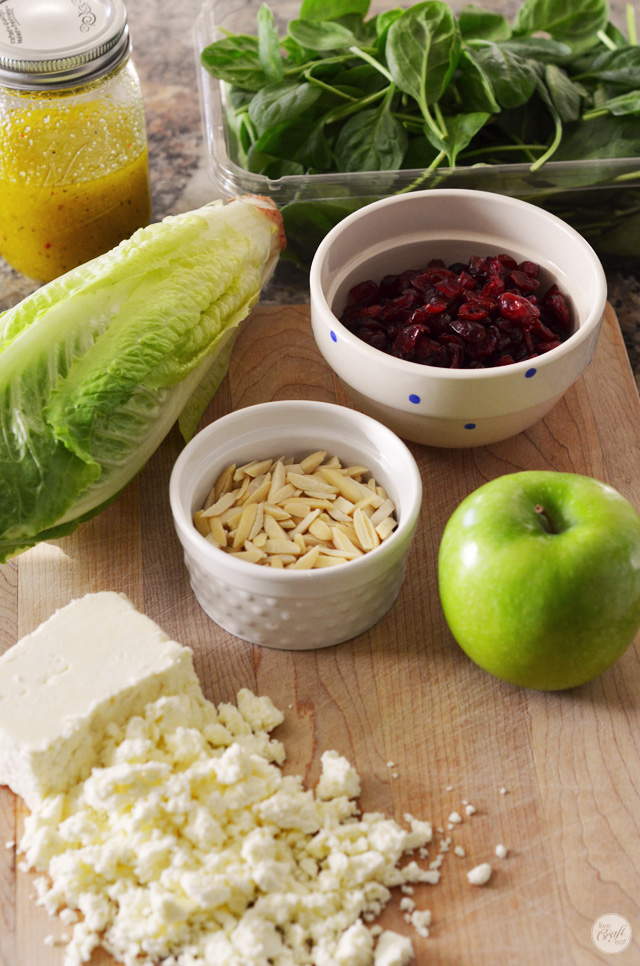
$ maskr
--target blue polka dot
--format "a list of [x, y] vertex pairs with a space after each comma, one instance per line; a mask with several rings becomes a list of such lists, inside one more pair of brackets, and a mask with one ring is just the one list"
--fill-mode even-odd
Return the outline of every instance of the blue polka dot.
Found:
[[412, 393], [411, 393], [408, 398], [411, 403], [416, 404], [420, 403], [421, 400], [419, 395]]
[[472, 430], [476, 428], [476, 424], [474, 423], [465, 423], [464, 428], [468, 430]]
[[332, 340], [332, 341], [337, 342], [337, 337], [336, 333], [332, 330], [330, 332], [330, 336]]
[[529, 368], [525, 373], [525, 378], [530, 378], [534, 376], [536, 374], [537, 370], [536, 368]]

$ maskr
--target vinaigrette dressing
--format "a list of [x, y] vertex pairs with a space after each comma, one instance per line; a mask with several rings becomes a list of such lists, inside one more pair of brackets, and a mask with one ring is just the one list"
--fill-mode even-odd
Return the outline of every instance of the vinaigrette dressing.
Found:
[[105, 252], [149, 222], [151, 213], [145, 121], [139, 80], [129, 55], [130, 47], [125, 8], [120, 0], [92, 0], [88, 3], [71, 0], [48, 0], [48, 6], [35, 11], [29, 0], [15, 0], [10, 10], [0, 8], [0, 253], [17, 271], [44, 283]]

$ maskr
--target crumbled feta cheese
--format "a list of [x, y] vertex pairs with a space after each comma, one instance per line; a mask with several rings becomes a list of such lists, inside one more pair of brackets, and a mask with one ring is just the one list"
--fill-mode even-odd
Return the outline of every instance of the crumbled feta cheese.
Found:
[[486, 862], [480, 864], [472, 869], [467, 874], [468, 881], [472, 884], [481, 886], [488, 882], [492, 873], [492, 866]]
[[508, 851], [506, 847], [502, 844], [498, 844], [495, 849], [495, 853], [497, 857], [502, 858], [506, 858]]
[[467, 804], [465, 807], [465, 811], [467, 815], [471, 815], [476, 813], [476, 808], [471, 804]]
[[358, 797], [360, 793], [360, 780], [356, 771], [344, 757], [339, 755], [336, 751], [325, 751], [321, 757], [322, 773], [318, 783], [316, 793], [320, 799], [331, 799], [343, 796], [350, 798]]
[[413, 955], [413, 949], [411, 941], [407, 938], [390, 930], [384, 930], [379, 937], [374, 953], [374, 966], [407, 966]]
[[421, 937], [426, 938], [429, 936], [429, 927], [431, 923], [431, 910], [416, 910], [411, 913], [410, 920], [411, 925], [413, 926]]
[[448, 823], [459, 824], [462, 822], [462, 818], [457, 811], [453, 811], [449, 816]]
[[465, 857], [466, 853], [464, 848], [462, 846], [458, 845], [456, 846], [455, 846], [453, 851], [456, 855], [461, 857]]
[[416, 882], [438, 883], [440, 873], [411, 862], [400, 868], [401, 857], [432, 840], [431, 824], [407, 815], [408, 830], [381, 813], [359, 813], [354, 799], [360, 792], [360, 778], [347, 760], [333, 750], [322, 754], [322, 773], [316, 791], [304, 789], [301, 778], [280, 772], [285, 749], [268, 734], [283, 718], [270, 701], [242, 691], [236, 707], [225, 703], [217, 708], [195, 694], [160, 697], [125, 722], [109, 725], [90, 776], [56, 795], [48, 797], [27, 817], [21, 846], [26, 866], [47, 873], [36, 886], [39, 904], [74, 927], [65, 958], [65, 966], [81, 966], [100, 945], [124, 963], [165, 961], [173, 966], [237, 963], [286, 965], [309, 961], [319, 966], [392, 966], [408, 962], [412, 948], [409, 940], [383, 931], [376, 942], [369, 926], [387, 904], [394, 886], [409, 888]]

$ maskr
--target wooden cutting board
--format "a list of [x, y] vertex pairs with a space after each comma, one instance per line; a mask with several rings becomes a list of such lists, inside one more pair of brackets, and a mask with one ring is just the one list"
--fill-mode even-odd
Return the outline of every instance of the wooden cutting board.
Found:
[[[640, 729], [640, 653], [636, 645], [602, 678], [570, 693], [545, 694], [516, 689], [491, 678], [468, 661], [448, 633], [438, 602], [436, 560], [443, 525], [459, 501], [480, 484], [499, 475], [523, 469], [552, 469], [588, 474], [611, 483], [640, 508], [640, 403], [615, 315], [609, 307], [593, 364], [546, 419], [514, 439], [486, 448], [451, 452], [412, 445], [424, 483], [424, 506], [403, 589], [391, 612], [369, 633], [331, 649], [295, 653], [256, 648], [233, 637], [206, 618], [191, 593], [168, 508], [168, 479], [181, 442], [174, 430], [139, 477], [110, 509], [68, 538], [35, 548], [0, 569], [0, 651], [7, 648], [72, 598], [103, 589], [122, 591], [178, 641], [192, 646], [205, 692], [213, 701], [232, 700], [241, 686], [270, 696], [287, 714], [278, 732], [288, 751], [287, 769], [314, 785], [322, 751], [333, 747], [352, 761], [362, 776], [362, 806], [402, 818], [405, 811], [430, 820], [466, 850], [465, 858], [447, 852], [439, 885], [416, 888], [417, 906], [433, 910], [431, 936], [423, 940], [405, 923], [396, 896], [382, 917], [383, 924], [408, 932], [420, 966], [586, 966], [610, 960], [591, 943], [592, 923], [607, 912], [625, 916], [637, 934], [615, 964], [640, 964]], [[316, 349], [306, 306], [257, 308], [244, 328], [234, 350], [230, 373], [206, 415], [205, 423], [233, 409], [268, 400], [300, 397], [349, 404]], [[19, 837], [24, 806], [5, 788], [0, 789], [0, 966], [61, 966], [63, 945], [44, 946], [45, 935], [60, 936], [65, 930], [34, 905], [32, 876], [16, 870], [16, 850], [1, 845]], [[466, 870], [486, 859], [495, 866], [491, 883], [481, 888], [468, 885]], [[446, 820], [454, 809], [464, 816], [464, 822], [449, 833]], [[505, 860], [493, 855], [498, 842], [509, 847]], [[96, 954], [91, 966], [108, 966], [111, 958]], [[477, 814], [465, 816], [464, 801], [474, 804]]]

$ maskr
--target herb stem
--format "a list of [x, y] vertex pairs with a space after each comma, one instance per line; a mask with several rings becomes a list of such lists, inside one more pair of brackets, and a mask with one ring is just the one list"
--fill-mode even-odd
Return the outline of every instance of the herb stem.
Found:
[[381, 73], [391, 83], [393, 83], [393, 78], [390, 72], [377, 60], [367, 52], [361, 48], [353, 46], [349, 48], [351, 53], [363, 59]]
[[390, 88], [384, 88], [350, 104], [331, 109], [324, 117], [322, 122], [326, 125], [340, 121], [363, 108], [380, 100], [387, 92]]
[[634, 46], [638, 44], [635, 19], [635, 12], [631, 3], [626, 4], [626, 18], [628, 39], [630, 44]]
[[597, 33], [597, 37], [603, 45], [607, 47], [611, 50], [616, 50], [617, 46], [613, 40], [608, 36], [604, 30], [599, 30]]

